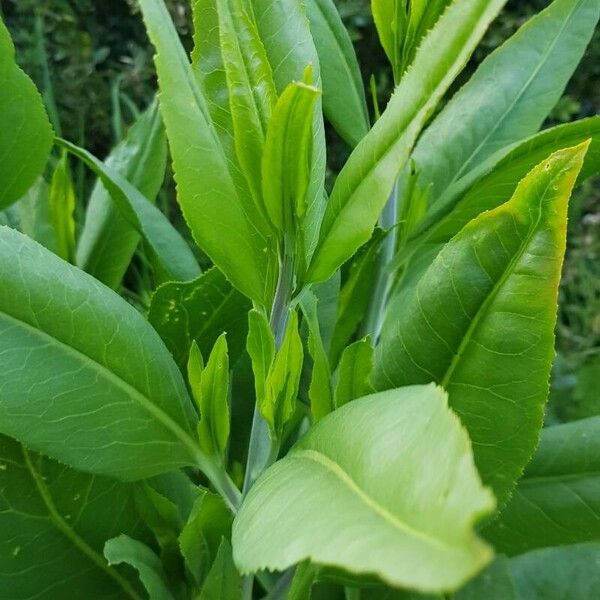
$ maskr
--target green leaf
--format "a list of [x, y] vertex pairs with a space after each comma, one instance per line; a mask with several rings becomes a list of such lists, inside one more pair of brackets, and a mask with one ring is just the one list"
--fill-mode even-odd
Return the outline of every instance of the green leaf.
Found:
[[249, 300], [231, 286], [221, 271], [213, 267], [191, 282], [169, 282], [162, 285], [153, 294], [148, 315], [148, 320], [159, 334], [181, 368], [185, 367], [192, 341], [196, 342], [203, 356], [208, 356], [219, 335], [226, 331], [232, 364], [238, 359], [245, 346], [247, 327], [246, 313], [252, 308]]
[[600, 540], [600, 416], [566, 424], [543, 429], [540, 445], [532, 461], [526, 468], [524, 477], [519, 481], [510, 501], [498, 518], [485, 528], [484, 535], [502, 552], [510, 556], [538, 548]]
[[0, 577], [0, 597], [15, 600], [26, 600], [36, 596], [45, 600], [63, 600], [70, 597], [84, 597], [93, 600], [121, 598], [141, 599], [136, 589], [119, 570], [109, 567], [101, 553], [106, 539], [124, 532], [134, 536], [143, 536], [145, 532], [136, 511], [131, 486], [109, 479], [82, 474], [26, 450], [21, 445], [7, 437], [0, 436]]
[[469, 440], [457, 417], [448, 409], [446, 394], [432, 385], [394, 390], [359, 399], [330, 414], [316, 424], [292, 449], [287, 456], [268, 469], [249, 492], [234, 523], [233, 534], [234, 560], [243, 573], [266, 569], [283, 570], [302, 560], [341, 568], [351, 573], [376, 575], [390, 585], [432, 591], [455, 589], [490, 560], [491, 550], [473, 534], [473, 522], [495, 507], [491, 492], [482, 487], [472, 459]]
[[56, 254], [58, 249], [58, 244], [56, 232], [50, 221], [49, 200], [49, 186], [41, 176], [29, 189], [23, 197], [19, 200], [17, 204], [11, 206], [11, 210], [16, 210], [20, 221], [15, 227], [28, 236]]
[[196, 417], [180, 373], [158, 336], [139, 313], [123, 299], [82, 271], [69, 265], [22, 234], [7, 228], [0, 228], [0, 278], [4, 284], [0, 298], [0, 365], [3, 375], [0, 384], [0, 431], [20, 440], [28, 446], [82, 470], [129, 480], [141, 479], [185, 465], [198, 465], [202, 458], [192, 436]]
[[238, 162], [246, 178], [249, 189], [254, 200], [254, 219], [262, 218], [261, 223], [265, 235], [269, 234], [262, 196], [261, 162], [267, 129], [271, 114], [277, 100], [277, 94], [270, 63], [254, 22], [244, 10], [243, 0], [216, 0], [219, 23], [221, 54], [226, 75], [235, 149]]
[[128, 564], [138, 571], [140, 579], [152, 600], [173, 600], [174, 597], [169, 590], [160, 560], [148, 546], [126, 535], [121, 535], [107, 541], [104, 548], [104, 554], [110, 565], [121, 564]]
[[370, 374], [373, 368], [373, 349], [370, 338], [368, 337], [351, 344], [343, 351], [338, 369], [337, 378], [337, 384], [335, 390], [335, 407], [338, 408], [351, 401], [368, 394], [372, 391], [369, 381]]
[[200, 421], [198, 428], [200, 447], [208, 455], [215, 454], [224, 458], [226, 453], [230, 429], [230, 418], [228, 401], [229, 385], [229, 361], [226, 334], [224, 333], [217, 339], [206, 364], [199, 374], [197, 366], [201, 365], [202, 357], [196, 343], [192, 344], [188, 366], [189, 378], [193, 395], [200, 413]]
[[211, 565], [215, 561], [222, 538], [230, 538], [232, 518], [230, 512], [220, 497], [207, 491], [203, 490], [201, 496], [196, 500], [188, 520], [180, 534], [179, 539], [180, 548], [188, 570], [196, 584], [201, 584], [207, 575]]
[[[259, 32], [272, 68], [277, 91], [280, 95], [292, 81], [302, 81], [307, 66], [311, 64], [315, 87], [321, 88], [321, 79], [318, 54], [311, 34], [304, 4], [295, 0], [280, 0], [275, 3], [271, 0], [252, 0], [252, 6]], [[325, 133], [321, 107], [321, 99], [317, 99], [314, 114], [311, 174], [311, 179], [307, 194], [308, 203], [302, 228], [305, 249], [305, 262], [308, 263], [318, 241], [319, 229], [325, 207], [326, 198], [324, 190], [324, 182], [326, 163]]]
[[197, 243], [238, 290], [262, 305], [270, 304], [277, 274], [276, 256], [267, 251], [269, 243], [249, 219], [248, 199], [238, 196], [224, 151], [211, 119], [208, 107], [163, 0], [141, 0], [140, 4], [150, 39], [157, 50], [155, 61], [159, 82], [161, 112], [168, 136], [178, 190], [178, 201]]
[[[292, 240], [302, 231], [302, 223], [306, 215], [309, 200], [307, 196], [310, 183], [311, 173], [314, 113], [319, 90], [310, 85], [311, 73], [308, 68], [304, 82], [294, 82], [289, 84], [279, 98], [269, 121], [262, 161], [262, 177], [263, 195], [267, 213], [271, 221], [279, 232]], [[296, 253], [303, 257], [304, 242], [301, 237], [299, 249]]]
[[451, 406], [461, 418], [473, 441], [475, 460], [484, 482], [492, 487], [501, 506], [532, 454], [537, 442], [548, 392], [548, 381], [554, 349], [557, 292], [564, 252], [568, 200], [588, 146], [584, 144], [557, 152], [535, 168], [522, 180], [510, 201], [476, 218], [448, 243], [409, 294], [391, 327], [385, 327], [376, 354], [372, 383], [377, 390], [434, 381], [448, 390]]
[[208, 575], [200, 593], [198, 600], [241, 600], [242, 596], [242, 585], [241, 578], [233, 562], [231, 544], [223, 537], [215, 560]]
[[40, 95], [32, 81], [15, 63], [15, 50], [8, 31], [0, 18], [0, 129], [2, 133], [0, 141], [0, 209], [4, 208], [20, 198], [43, 172], [53, 143], [53, 133]]
[[57, 140], [57, 144], [84, 162], [99, 178], [128, 224], [136, 230], [148, 244], [166, 272], [170, 274], [174, 279], [187, 280], [194, 278], [201, 272], [192, 252], [183, 238], [158, 208], [152, 204], [130, 183], [123, 176], [82, 148], [63, 140]]
[[280, 440], [286, 423], [291, 419], [297, 409], [297, 398], [303, 362], [303, 348], [298, 329], [298, 314], [291, 310], [281, 347], [276, 353], [266, 378], [264, 394], [262, 398], [257, 395], [258, 406], [263, 417], [269, 426], [273, 439]]
[[253, 309], [248, 313], [248, 327], [247, 350], [251, 360], [254, 379], [256, 399], [259, 404], [265, 401], [267, 385], [267, 379], [271, 370], [275, 355], [275, 341], [269, 323], [263, 313]]
[[76, 200], [66, 152], [63, 152], [61, 158], [57, 164], [53, 174], [49, 190], [49, 220], [56, 234], [57, 245], [56, 253], [59, 257], [68, 262], [73, 262], [75, 247], [75, 228], [74, 215]]
[[306, 5], [311, 30], [319, 57], [323, 89], [323, 111], [330, 122], [344, 140], [353, 148], [366, 134], [371, 129], [361, 73], [350, 37], [341, 19], [333, 0], [309, 0]]
[[519, 600], [516, 594], [510, 571], [510, 561], [504, 556], [500, 555], [481, 573], [453, 596], [453, 600]]
[[[93, 189], [87, 206], [85, 221], [79, 237], [76, 254], [76, 264], [81, 268], [113, 289], [118, 288], [140, 240], [139, 234], [121, 214], [118, 206], [112, 201], [109, 193], [99, 178]], [[157, 103], [153, 102], [150, 106], [133, 125], [122, 142], [116, 146], [104, 162], [108, 167], [129, 182], [150, 202], [154, 202], [163, 182], [166, 168], [167, 150], [166, 139]]]
[[517, 593], [518, 600], [596, 600], [600, 594], [600, 573], [598, 566], [600, 559], [600, 544], [583, 544], [560, 548], [551, 548], [536, 551], [514, 558], [510, 562], [511, 572]]
[[328, 358], [321, 335], [318, 311], [318, 299], [312, 291], [308, 290], [302, 297], [300, 305], [309, 330], [308, 341], [308, 347], [313, 363], [310, 383], [308, 393], [310, 401], [312, 419], [316, 422], [331, 412], [334, 408], [331, 384], [331, 370]]
[[568, 81], [580, 60], [593, 33], [600, 14], [600, 6], [596, 0], [555, 0], [548, 8], [528, 21], [519, 31], [486, 59], [466, 85], [453, 98], [423, 135], [413, 155], [421, 174], [420, 183], [423, 188], [432, 185], [430, 201], [435, 201], [450, 185], [498, 151], [535, 133], [561, 96]]
[[470, 56], [489, 24], [504, 4], [505, 0], [458, 0], [451, 5], [424, 40], [412, 66], [403, 78], [382, 116], [356, 148], [338, 177], [331, 195], [319, 234], [319, 243], [309, 270], [308, 280], [313, 282], [327, 279], [370, 238], [375, 225], [416, 139], [428, 117]]

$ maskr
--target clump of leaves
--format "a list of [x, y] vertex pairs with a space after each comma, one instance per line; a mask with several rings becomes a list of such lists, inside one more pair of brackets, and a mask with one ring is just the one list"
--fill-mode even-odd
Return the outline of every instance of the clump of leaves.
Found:
[[[194, 50], [188, 58], [162, 0], [140, 0], [141, 12], [156, 53], [159, 95], [105, 162], [67, 140], [53, 138], [62, 155], [48, 184], [41, 176], [53, 144], [52, 130], [34, 85], [16, 66], [8, 32], [0, 27], [1, 204], [8, 227], [0, 228], [0, 366], [0, 527], [0, 597], [223, 598], [389, 597], [402, 592], [460, 598], [536, 599], [597, 597], [600, 581], [592, 566], [598, 557], [598, 417], [545, 429], [540, 438], [554, 344], [558, 288], [566, 240], [568, 202], [573, 188], [600, 169], [599, 117], [538, 131], [576, 68], [600, 16], [596, 0], [556, 0], [485, 59], [466, 85], [429, 121], [505, 1], [459, 0], [437, 3], [372, 1], [379, 35], [393, 66], [397, 89], [372, 127], [352, 45], [331, 0], [195, 0]], [[115, 292], [140, 241], [159, 286], [146, 316]], [[214, 266], [203, 273], [185, 238], [154, 204], [165, 170], [168, 140], [180, 207], [197, 246]], [[328, 198], [325, 193], [324, 114], [353, 149]], [[84, 163], [98, 179], [79, 235], [72, 224], [76, 200], [66, 155]]]

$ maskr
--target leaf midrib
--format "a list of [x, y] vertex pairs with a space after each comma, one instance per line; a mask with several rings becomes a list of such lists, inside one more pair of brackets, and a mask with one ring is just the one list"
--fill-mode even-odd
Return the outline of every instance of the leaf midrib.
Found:
[[410, 525], [401, 520], [364, 491], [348, 473], [338, 464], [324, 454], [315, 450], [309, 449], [293, 450], [290, 456], [296, 458], [304, 458], [321, 466], [332, 473], [340, 480], [369, 508], [393, 527], [402, 533], [445, 551], [453, 552], [454, 548], [440, 539], [432, 537], [425, 533], [414, 528]]
[[199, 458], [199, 451], [190, 436], [187, 435], [180, 425], [175, 422], [169, 415], [157, 406], [141, 392], [93, 358], [82, 351], [60, 340], [43, 330], [35, 327], [26, 321], [13, 316], [0, 309], [0, 319], [4, 318], [15, 325], [31, 332], [39, 337], [48, 339], [51, 345], [56, 345], [66, 353], [89, 365], [102, 376], [112, 382], [119, 388], [135, 399], [139, 406], [154, 417], [170, 431], [187, 449], [195, 460], [192, 464], [197, 465], [203, 463]]
[[42, 476], [38, 472], [33, 464], [29, 453], [24, 446], [21, 446], [25, 464], [33, 480], [37, 490], [48, 512], [49, 519], [56, 529], [70, 541], [81, 553], [115, 582], [128, 596], [134, 600], [142, 600], [141, 596], [137, 594], [128, 581], [121, 576], [119, 572], [111, 568], [102, 557], [81, 538], [59, 513], [55, 505], [51, 494], [46, 485]]

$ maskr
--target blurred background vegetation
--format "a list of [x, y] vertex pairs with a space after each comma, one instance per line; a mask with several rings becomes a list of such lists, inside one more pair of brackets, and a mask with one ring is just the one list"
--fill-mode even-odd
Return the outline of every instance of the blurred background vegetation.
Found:
[[[148, 42], [135, 0], [0, 0], [0, 11], [14, 38], [19, 63], [32, 77], [42, 92], [56, 131], [64, 137], [85, 146], [98, 156], [104, 157], [153, 96], [156, 84], [152, 60], [153, 51]], [[596, 387], [600, 377], [600, 181], [595, 180], [578, 191], [571, 205], [568, 250], [561, 289], [561, 305], [557, 330], [557, 351], [548, 421], [569, 420], [600, 413], [600, 395]], [[338, 7], [355, 43], [365, 82], [374, 76], [380, 103], [384, 104], [390, 93], [392, 78], [386, 59], [379, 45], [370, 14], [369, 0], [337, 0]], [[600, 31], [597, 31], [582, 63], [547, 122], [551, 125], [600, 113]], [[517, 29], [525, 20], [548, 4], [548, 0], [510, 0], [505, 10], [492, 26], [472, 60], [455, 87], [460, 86], [484, 57]], [[191, 27], [188, 0], [166, 0], [185, 45], [191, 46]], [[346, 159], [348, 150], [332, 131], [328, 131], [330, 150], [329, 166], [331, 179]], [[86, 198], [91, 182], [83, 169], [75, 171], [78, 198]], [[167, 186], [167, 195], [173, 193], [172, 186]]]

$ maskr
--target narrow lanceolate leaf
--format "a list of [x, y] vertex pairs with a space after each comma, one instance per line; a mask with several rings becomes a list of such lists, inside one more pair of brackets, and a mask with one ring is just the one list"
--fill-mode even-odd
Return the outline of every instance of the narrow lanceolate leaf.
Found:
[[0, 132], [0, 200], [0, 210], [19, 199], [43, 172], [53, 143], [53, 133], [40, 95], [32, 81], [16, 64], [14, 47], [4, 23], [0, 20]]
[[337, 179], [322, 224], [318, 244], [308, 276], [310, 281], [325, 280], [363, 245], [369, 238], [399, 174], [424, 123], [447, 89], [464, 65], [491, 21], [504, 4], [506, 0], [459, 0], [450, 6], [423, 42], [410, 70], [406, 73], [382, 116], [357, 147]]
[[[302, 81], [307, 66], [311, 64], [315, 87], [322, 88], [318, 56], [303, 3], [293, 0], [280, 0], [276, 2], [269, 0], [253, 0], [251, 4], [256, 20], [257, 26], [273, 71], [273, 75], [278, 93], [282, 94], [286, 87], [293, 81]], [[305, 259], [307, 263], [315, 249], [325, 204], [324, 180], [326, 164], [324, 126], [320, 99], [316, 99], [317, 107], [314, 113], [312, 162], [310, 171], [311, 177], [308, 193], [308, 204], [303, 225], [303, 235], [305, 242]]]
[[[305, 245], [303, 223], [307, 212], [309, 201], [308, 193], [310, 185], [313, 143], [313, 125], [316, 102], [320, 91], [307, 83], [294, 82], [289, 84], [279, 99], [269, 122], [262, 160], [262, 189], [266, 210], [271, 222], [283, 237], [296, 242], [296, 255], [303, 258]], [[310, 78], [310, 68], [306, 75]]]
[[561, 548], [550, 548], [531, 552], [515, 558], [510, 561], [510, 569], [518, 600], [596, 600], [600, 594], [600, 571], [598, 567], [600, 560], [600, 544], [596, 543], [574, 545]]
[[99, 178], [123, 217], [145, 240], [165, 271], [175, 280], [188, 280], [198, 276], [200, 271], [197, 261], [184, 239], [158, 208], [149, 202], [135, 187], [116, 171], [84, 149], [64, 140], [56, 140], [59, 145], [84, 162]]
[[498, 551], [510, 555], [519, 554], [536, 548], [600, 540], [600, 416], [543, 429], [540, 445], [531, 463], [527, 466], [524, 477], [520, 480], [508, 504], [497, 519], [487, 526], [484, 535], [493, 542]]
[[178, 190], [178, 201], [197, 243], [223, 272], [237, 289], [261, 304], [268, 304], [273, 292], [277, 270], [272, 253], [264, 251], [269, 247], [267, 241], [251, 222], [237, 193], [220, 140], [212, 123], [208, 107], [163, 0], [142, 0], [140, 4], [150, 39], [156, 48], [155, 62], [159, 79], [161, 112], [168, 136]]
[[270, 63], [253, 19], [249, 17], [244, 8], [243, 0], [216, 0], [219, 23], [221, 53], [226, 76], [236, 155], [254, 201], [254, 219], [259, 220], [266, 236], [269, 230], [266, 224], [262, 199], [261, 172], [261, 162], [267, 127], [277, 96]]
[[417, 228], [406, 250], [403, 267], [403, 285], [392, 299], [388, 309], [389, 319], [394, 320], [393, 316], [403, 305], [406, 288], [411, 287], [430, 265], [441, 250], [466, 224], [485, 211], [495, 209], [511, 197], [522, 178], [546, 157], [562, 148], [575, 146], [591, 138], [591, 143], [577, 181], [581, 182], [600, 171], [600, 117], [593, 117], [547, 129], [516, 145], [509, 151], [492, 157], [448, 189]]
[[421, 175], [420, 182], [422, 186], [432, 185], [430, 201], [434, 201], [453, 183], [501, 149], [535, 133], [563, 93], [565, 86], [578, 64], [593, 33], [600, 14], [600, 4], [595, 0], [555, 0], [550, 6], [527, 22], [518, 32], [484, 61], [471, 79], [444, 109], [420, 140], [413, 155]]
[[18, 216], [17, 223], [5, 223], [22, 232], [56, 254], [58, 250], [58, 242], [56, 232], [50, 220], [49, 199], [49, 186], [41, 176], [21, 199], [7, 210], [13, 212]]
[[259, 404], [264, 401], [266, 393], [266, 383], [275, 355], [275, 341], [269, 323], [264, 314], [256, 310], [252, 310], [248, 315], [248, 328], [247, 351], [252, 363], [252, 368], [254, 376], [255, 392], [257, 401]]
[[139, 577], [150, 598], [154, 600], [173, 600], [174, 597], [169, 590], [161, 562], [152, 549], [143, 543], [126, 535], [120, 535], [107, 541], [104, 548], [104, 554], [110, 565], [126, 564], [132, 567], [139, 573]]
[[340, 568], [352, 574], [376, 575], [388, 584], [426, 591], [438, 591], [456, 589], [490, 560], [491, 550], [475, 536], [472, 528], [475, 521], [495, 507], [491, 492], [482, 487], [473, 462], [469, 440], [457, 417], [448, 409], [446, 394], [431, 384], [394, 390], [356, 400], [322, 419], [292, 449], [286, 457], [267, 470], [250, 491], [234, 523], [233, 535], [234, 559], [243, 573], [266, 569], [283, 570], [306, 559], [316, 563]]
[[25, 600], [36, 597], [52, 600], [62, 600], [69, 597], [84, 597], [96, 600], [123, 598], [142, 600], [143, 595], [124, 573], [108, 565], [102, 554], [103, 545], [108, 538], [124, 533], [134, 536], [145, 536], [145, 531], [136, 512], [132, 487], [110, 479], [82, 474], [24, 449], [21, 445], [7, 437], [0, 436], [0, 583], [0, 597], [15, 600]]
[[537, 443], [547, 396], [550, 367], [553, 358], [557, 292], [565, 244], [567, 203], [588, 146], [584, 145], [557, 152], [535, 168], [519, 185], [512, 199], [496, 209], [480, 215], [446, 245], [409, 295], [402, 311], [396, 314], [392, 326], [384, 329], [381, 342], [376, 352], [373, 382], [377, 390], [435, 380], [449, 391], [450, 406], [459, 414], [473, 441], [476, 462], [485, 484], [491, 484], [501, 505], [531, 456]]
[[[118, 288], [140, 240], [140, 235], [121, 214], [103, 183], [99, 178], [93, 189], [87, 206], [85, 221], [79, 237], [76, 254], [76, 264], [108, 286], [114, 289]], [[157, 103], [155, 101], [133, 125], [122, 142], [114, 149], [105, 161], [106, 165], [129, 182], [150, 202], [154, 202], [164, 179], [167, 155], [166, 139]]]
[[373, 366], [373, 348], [371, 344], [370, 338], [367, 337], [352, 344], [343, 351], [337, 373], [337, 384], [335, 390], [335, 407], [338, 408], [347, 403], [362, 396], [366, 395], [372, 391], [369, 383], [369, 379]]
[[74, 257], [75, 243], [75, 228], [74, 215], [76, 200], [66, 151], [57, 164], [53, 174], [49, 190], [48, 203], [49, 220], [55, 232], [57, 244], [56, 249], [56, 254], [70, 263]]
[[224, 537], [219, 547], [218, 553], [201, 590], [198, 600], [239, 600], [242, 596], [242, 580], [233, 562], [231, 545]]
[[[200, 447], [206, 454], [224, 456], [226, 452], [229, 437], [230, 425], [230, 420], [228, 400], [229, 380], [229, 361], [226, 334], [222, 334], [217, 340], [206, 364], [202, 370], [199, 380], [191, 381], [193, 394], [200, 413], [200, 421], [198, 428]], [[194, 343], [190, 358], [191, 362], [198, 359], [199, 352]]]
[[341, 19], [333, 0], [309, 0], [306, 5], [311, 30], [319, 56], [323, 89], [323, 109], [326, 116], [343, 139], [353, 147], [365, 136], [370, 127], [368, 112], [362, 78], [351, 39]]
[[238, 359], [245, 346], [247, 330], [247, 314], [251, 307], [250, 301], [234, 288], [217, 268], [212, 268], [191, 282], [168, 282], [159, 287], [152, 297], [148, 317], [149, 321], [161, 337], [180, 367], [185, 365], [192, 342], [196, 342], [203, 356], [208, 356], [214, 344], [221, 333], [226, 332], [229, 346], [229, 353], [232, 364]]
[[129, 480], [141, 479], [185, 465], [198, 464], [198, 451], [192, 436], [196, 417], [180, 373], [158, 336], [135, 309], [113, 292], [80, 270], [69, 265], [22, 234], [3, 227], [0, 231], [0, 278], [4, 287], [0, 299], [0, 368], [3, 374], [0, 384], [0, 431], [20, 440], [29, 447], [82, 470]]

